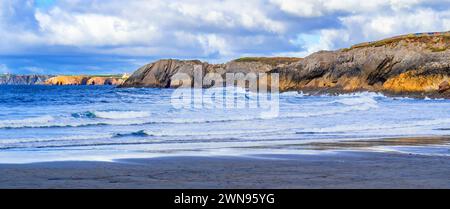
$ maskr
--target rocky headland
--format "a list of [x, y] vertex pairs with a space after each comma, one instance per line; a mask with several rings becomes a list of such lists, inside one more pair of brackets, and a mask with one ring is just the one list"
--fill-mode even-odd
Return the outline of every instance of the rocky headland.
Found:
[[43, 83], [46, 85], [121, 85], [124, 81], [126, 78], [123, 76], [56, 76], [48, 79]]
[[223, 64], [211, 64], [195, 60], [186, 61], [170, 59], [165, 59], [143, 66], [131, 75], [120, 87], [155, 87], [164, 88], [177, 87], [177, 83], [173, 83], [172, 76], [178, 73], [185, 73], [193, 77], [195, 66], [202, 65], [203, 75], [210, 73], [217, 73], [225, 77], [226, 73], [250, 72], [263, 73], [269, 76], [274, 73], [278, 73], [280, 77], [279, 87], [281, 91], [303, 91], [317, 93], [344, 93], [360, 91], [371, 91], [394, 95], [409, 95], [407, 96], [450, 98], [450, 32], [442, 33], [426, 33], [405, 35], [374, 42], [369, 42], [356, 45], [349, 48], [332, 51], [320, 51], [304, 58], [285, 58], [281, 57], [269, 58], [242, 58]]
[[49, 75], [21, 75], [3, 74], [5, 75], [0, 75], [0, 85], [33, 85], [44, 84], [46, 80], [54, 76]]
[[0, 85], [116, 85], [114, 86], [121, 85], [128, 78], [128, 74], [120, 75], [102, 75], [96, 76], [74, 75], [61, 75], [57, 76], [51, 75], [21, 75], [5, 74], [0, 76]]

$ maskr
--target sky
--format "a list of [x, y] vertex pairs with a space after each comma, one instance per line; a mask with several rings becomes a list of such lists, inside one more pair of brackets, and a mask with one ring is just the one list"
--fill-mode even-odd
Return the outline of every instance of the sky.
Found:
[[286, 56], [303, 57], [320, 50], [334, 50], [362, 42], [371, 41], [407, 33], [445, 31], [450, 31], [450, 0], [260, 0], [126, 0], [0, 0], [0, 73], [33, 74], [107, 74], [132, 72], [141, 66], [161, 58], [198, 59], [212, 63], [218, 63], [245, 56]]

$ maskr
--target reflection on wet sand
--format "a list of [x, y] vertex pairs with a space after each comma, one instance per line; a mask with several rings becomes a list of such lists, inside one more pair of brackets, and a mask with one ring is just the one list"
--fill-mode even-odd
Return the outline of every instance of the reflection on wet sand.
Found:
[[382, 147], [387, 146], [391, 147], [400, 146], [422, 146], [439, 145], [443, 145], [450, 144], [450, 136], [442, 136], [438, 137], [423, 137], [401, 138], [389, 138], [385, 139], [363, 140], [346, 141], [330, 142], [323, 142], [325, 143], [317, 142], [303, 145], [307, 148], [317, 150], [347, 149], [363, 149], [375, 147]]

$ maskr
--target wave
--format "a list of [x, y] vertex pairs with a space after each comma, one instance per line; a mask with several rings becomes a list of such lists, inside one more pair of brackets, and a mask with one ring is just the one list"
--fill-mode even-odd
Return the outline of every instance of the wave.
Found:
[[0, 121], [0, 128], [12, 128], [26, 126], [37, 126], [45, 124], [50, 122], [54, 120], [54, 117], [47, 115], [45, 116], [35, 117], [22, 119], [16, 120], [4, 120]]
[[93, 112], [87, 111], [88, 112], [76, 113], [70, 114], [73, 116], [71, 117], [78, 118], [96, 118], [96, 116]]
[[94, 114], [97, 118], [110, 119], [128, 119], [143, 118], [148, 117], [152, 114], [151, 113], [142, 111], [109, 111], [105, 112], [99, 111], [94, 112]]
[[73, 141], [94, 140], [104, 139], [108, 139], [113, 137], [113, 135], [105, 134], [100, 134], [102, 135], [84, 136], [70, 136], [54, 138], [42, 139], [44, 138], [28, 138], [8, 139], [0, 139], [0, 145], [11, 144], [33, 143], [52, 142]]
[[74, 113], [70, 115], [75, 118], [92, 118], [113, 119], [132, 119], [149, 117], [152, 113], [141, 111], [96, 111], [92, 112], [90, 111], [86, 111], [88, 112]]
[[372, 97], [359, 97], [355, 98], [346, 98], [334, 101], [337, 103], [343, 104], [346, 105], [352, 105], [350, 106], [363, 104], [375, 106], [378, 102]]
[[[244, 121], [248, 121], [267, 120], [267, 119], [259, 115], [251, 116], [243, 116], [228, 118], [219, 118], [215, 119], [207, 118], [182, 118], [160, 119], [155, 119], [141, 120], [152, 115], [147, 112], [128, 111], [122, 112], [115, 111], [107, 112], [97, 112], [91, 112], [75, 113], [71, 115], [78, 120], [68, 120], [64, 118], [57, 121], [51, 116], [47, 116], [22, 120], [8, 121], [0, 121], [0, 128], [8, 129], [25, 128], [47, 128], [70, 127], [104, 126], [108, 125], [127, 126], [157, 124], [195, 124], [216, 123], [220, 123]], [[376, 105], [370, 103], [365, 105], [356, 105], [328, 110], [324, 110], [315, 112], [290, 112], [286, 115], [281, 115], [273, 119], [292, 118], [303, 118], [342, 114], [354, 111], [366, 111], [372, 108], [376, 108]], [[81, 120], [79, 119], [98, 119], [100, 120]]]
[[249, 130], [229, 130], [207, 131], [199, 132], [193, 131], [189, 132], [175, 131], [144, 131], [142, 132], [149, 136], [162, 137], [182, 137], [213, 136], [226, 136], [226, 138], [235, 137], [238, 135], [247, 135], [251, 134], [252, 135], [278, 133], [282, 132], [285, 134], [290, 133], [295, 134], [295, 132], [290, 132], [288, 131], [292, 128], [286, 128], [282, 129], [273, 129], [269, 130], [265, 129]]
[[321, 95], [321, 97], [337, 97], [342, 98], [363, 97], [380, 98], [388, 98], [388, 97], [381, 93], [374, 92], [370, 92], [367, 91], [363, 92], [347, 93], [335, 95]]
[[[0, 121], [0, 128], [41, 128], [64, 127], [82, 127], [89, 126], [118, 125], [129, 126], [136, 125], [159, 124], [192, 124], [215, 123], [222, 123], [238, 121], [248, 121], [267, 120], [258, 114], [246, 116], [240, 115], [236, 117], [210, 118], [186, 118], [188, 117], [174, 118], [161, 117], [150, 118], [151, 113], [143, 111], [86, 111], [88, 112], [75, 113], [71, 114], [72, 118], [68, 118], [62, 117], [57, 120], [51, 116], [46, 116], [17, 120], [10, 120]], [[299, 112], [291, 111], [284, 113], [283, 112], [275, 119], [286, 118], [301, 118], [325, 116], [342, 114], [354, 111], [365, 111], [378, 107], [375, 98], [381, 95], [373, 93], [354, 93], [356, 94], [340, 95], [337, 100], [328, 103], [326, 104], [335, 103], [346, 105], [344, 106], [336, 106], [317, 111], [313, 111]], [[295, 91], [293, 95], [302, 95]], [[243, 92], [242, 88], [239, 92]]]
[[107, 121], [103, 120], [104, 121], [48, 121], [44, 123], [28, 123], [6, 124], [0, 124], [0, 129], [10, 129], [33, 128], [72, 128], [79, 127], [100, 126], [106, 126], [110, 125], [115, 126], [128, 126], [148, 124], [153, 124], [154, 122], [135, 120], [131, 121], [123, 120], [111, 120]]
[[304, 93], [300, 91], [290, 91], [286, 92], [283, 92], [279, 94], [282, 96], [287, 96], [300, 97], [309, 96], [309, 95]]

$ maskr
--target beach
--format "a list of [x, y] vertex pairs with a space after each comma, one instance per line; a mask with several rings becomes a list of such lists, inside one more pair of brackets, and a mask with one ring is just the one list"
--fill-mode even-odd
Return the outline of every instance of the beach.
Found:
[[115, 162], [62, 162], [13, 165], [0, 165], [0, 188], [5, 189], [25, 188], [30, 189], [165, 189], [236, 189], [240, 188], [253, 189], [308, 189], [393, 188], [397, 189], [402, 188], [432, 189], [450, 188], [450, 157], [444, 156], [429, 156], [395, 153], [385, 153], [349, 151], [318, 155], [268, 155], [245, 157], [169, 157], [146, 159], [136, 159], [122, 160]]
[[[299, 92], [287, 92], [279, 94], [278, 117], [264, 118], [265, 106], [257, 106], [258, 101], [255, 94], [244, 89], [234, 88], [218, 88], [219, 93], [236, 99], [245, 98], [249, 106], [230, 108], [207, 108], [221, 103], [205, 92], [199, 92], [189, 107], [177, 108], [178, 100], [173, 101], [174, 89], [117, 88], [106, 86], [1, 86], [0, 123], [0, 188], [65, 188], [108, 189], [112, 188], [135, 189], [223, 189], [251, 188], [255, 189], [360, 188], [450, 188], [450, 120], [448, 116], [450, 100], [439, 99], [395, 98], [372, 92], [336, 95], [310, 95]], [[207, 107], [196, 108], [197, 98]]]

